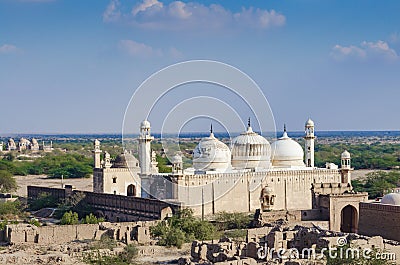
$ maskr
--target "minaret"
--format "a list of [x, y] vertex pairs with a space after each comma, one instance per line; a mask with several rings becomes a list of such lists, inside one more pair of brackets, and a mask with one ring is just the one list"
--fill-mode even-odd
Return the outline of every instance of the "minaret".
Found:
[[101, 161], [100, 156], [102, 152], [100, 149], [100, 141], [96, 139], [94, 142], [94, 150], [92, 151], [94, 160], [94, 168], [101, 168]]
[[314, 131], [314, 122], [309, 118], [305, 124], [305, 137], [304, 135], [305, 143], [305, 165], [308, 167], [314, 167], [314, 142], [315, 138]]
[[140, 135], [138, 139], [139, 141], [139, 162], [142, 176], [143, 175], [150, 175], [151, 173], [151, 165], [152, 161], [151, 156], [151, 141], [155, 138], [151, 136], [150, 131], [150, 124], [151, 123], [146, 120], [145, 120], [141, 123], [140, 130]]
[[350, 153], [346, 150], [341, 154], [341, 167], [342, 183], [346, 183], [351, 184], [351, 171], [353, 170], [351, 167], [351, 157]]

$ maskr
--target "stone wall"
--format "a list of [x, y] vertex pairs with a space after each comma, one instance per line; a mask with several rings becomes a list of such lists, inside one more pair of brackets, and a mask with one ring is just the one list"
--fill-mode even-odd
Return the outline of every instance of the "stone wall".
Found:
[[65, 189], [52, 188], [32, 186], [28, 186], [28, 199], [35, 199], [42, 193], [48, 193], [60, 201], [64, 200], [64, 199], [77, 193], [82, 193], [85, 195], [84, 202], [95, 209], [97, 214], [106, 217], [107, 220], [112, 221], [125, 221], [156, 220], [163, 219], [168, 215], [169, 215], [179, 208], [179, 206], [174, 204], [170, 204], [166, 202], [154, 199], [147, 199], [143, 198], [109, 194], [88, 192], [84, 191], [72, 190], [71, 186], [66, 185]]
[[[182, 202], [186, 205], [189, 205], [194, 211], [195, 215], [212, 214], [222, 211], [233, 212], [252, 212], [260, 208], [260, 199], [262, 188], [268, 185], [276, 196], [274, 200], [273, 210], [287, 210], [291, 211], [296, 210], [313, 209], [313, 194], [311, 190], [313, 183], [326, 183], [330, 186], [338, 188], [332, 191], [341, 191], [348, 190], [348, 186], [341, 188], [341, 174], [339, 169], [315, 169], [311, 170], [307, 169], [289, 169], [291, 170], [281, 169], [259, 172], [223, 173], [207, 174], [201, 174], [177, 176], [170, 176], [176, 180], [172, 182], [179, 184], [175, 187], [171, 187], [172, 191], [166, 193], [172, 193], [172, 198]], [[159, 175], [152, 178], [166, 178], [163, 176]]]
[[154, 220], [149, 222], [137, 222], [115, 223], [104, 222], [99, 224], [58, 225], [37, 227], [29, 224], [15, 224], [7, 225], [5, 229], [5, 241], [11, 244], [30, 243], [47, 244], [61, 244], [77, 240], [90, 240], [95, 239], [99, 240], [105, 234], [116, 240], [124, 242], [128, 244], [134, 241], [136, 241], [141, 244], [150, 243], [150, 227], [156, 223]]
[[359, 233], [364, 235], [371, 236], [381, 236], [387, 239], [395, 240], [400, 242], [400, 206], [389, 205], [385, 205], [377, 203], [360, 203], [359, 215]]

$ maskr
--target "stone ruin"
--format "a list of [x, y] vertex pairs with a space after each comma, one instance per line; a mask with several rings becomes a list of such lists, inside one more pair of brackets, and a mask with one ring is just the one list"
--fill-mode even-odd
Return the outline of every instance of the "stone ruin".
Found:
[[[266, 264], [280, 264], [293, 265], [312, 264], [314, 265], [325, 264], [325, 260], [316, 258], [312, 256], [307, 256], [302, 251], [306, 249], [313, 249], [319, 255], [318, 250], [337, 246], [339, 238], [349, 242], [353, 248], [375, 248], [390, 253], [394, 253], [395, 257], [400, 257], [400, 243], [395, 241], [386, 240], [379, 236], [370, 237], [353, 234], [323, 230], [316, 226], [308, 227], [297, 225], [291, 226], [284, 222], [276, 224], [248, 230], [246, 242], [237, 242], [227, 238], [223, 238], [217, 242], [203, 242], [193, 241], [191, 248], [191, 258], [181, 258], [178, 263], [182, 265], [197, 264], [212, 264], [227, 265], [256, 264], [259, 262]], [[300, 256], [290, 259], [286, 259], [278, 258], [277, 252], [273, 252], [267, 257], [259, 257], [259, 250], [267, 248], [277, 250], [281, 248], [286, 249], [297, 249]]]

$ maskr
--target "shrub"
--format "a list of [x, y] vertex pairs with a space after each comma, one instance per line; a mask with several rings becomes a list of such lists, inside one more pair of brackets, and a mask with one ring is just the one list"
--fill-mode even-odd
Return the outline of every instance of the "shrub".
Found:
[[77, 213], [76, 212], [68, 211], [69, 212], [65, 212], [61, 219], [60, 225], [69, 225], [78, 224], [79, 222], [79, 218]]
[[43, 192], [44, 193], [40, 193], [36, 199], [34, 199], [30, 200], [29, 204], [29, 208], [32, 210], [38, 210], [44, 208], [48, 208], [48, 207], [52, 208], [57, 207], [58, 203], [58, 200], [49, 193]]
[[5, 170], [0, 170], [0, 192], [2, 193], [6, 193], [15, 191], [17, 188], [18, 187], [15, 179], [11, 173], [9, 171]]
[[19, 200], [15, 200], [17, 201], [0, 202], [0, 216], [3, 217], [7, 215], [18, 215], [22, 214], [21, 204]]
[[216, 220], [221, 226], [221, 230], [236, 229], [243, 229], [248, 228], [249, 223], [251, 222], [251, 216], [245, 213], [236, 213], [218, 212], [216, 216]]
[[194, 217], [192, 210], [188, 209], [183, 209], [175, 214], [174, 216], [167, 220], [161, 221], [157, 225], [150, 227], [150, 231], [152, 236], [159, 239], [158, 245], [181, 247], [183, 243], [192, 241], [196, 239], [199, 240], [205, 240], [212, 239], [214, 235], [216, 230], [213, 224], [206, 221], [202, 221]]
[[36, 219], [31, 219], [29, 222], [29, 224], [36, 226], [36, 227], [40, 227], [42, 224]]
[[94, 215], [91, 212], [90, 214], [85, 216], [82, 220], [82, 223], [85, 224], [97, 224], [101, 222], [104, 222], [104, 218], [98, 218]]
[[117, 265], [127, 265], [132, 264], [133, 259], [137, 256], [138, 251], [135, 245], [127, 245], [122, 252], [116, 255], [108, 255], [100, 254], [100, 252], [98, 248], [96, 252], [93, 252], [83, 255], [83, 260], [85, 263], [92, 264], [106, 265], [110, 264]]

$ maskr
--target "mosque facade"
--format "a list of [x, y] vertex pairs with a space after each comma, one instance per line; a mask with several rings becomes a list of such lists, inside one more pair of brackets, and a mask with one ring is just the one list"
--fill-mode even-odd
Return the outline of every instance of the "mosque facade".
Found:
[[[314, 165], [314, 147], [315, 141], [314, 122], [310, 119], [305, 123], [304, 148], [289, 136], [285, 128], [282, 136], [270, 144], [268, 140], [254, 131], [249, 123], [246, 131], [233, 139], [230, 147], [216, 138], [212, 131], [209, 136], [202, 139], [193, 151], [193, 167], [184, 169], [181, 155], [176, 154], [170, 159], [172, 164], [172, 173], [159, 173], [154, 153], [151, 149], [152, 138], [150, 123], [146, 120], [140, 124], [138, 160], [130, 153], [124, 154], [128, 167], [113, 167], [107, 152], [101, 162], [100, 142], [95, 141], [94, 156], [95, 163], [94, 176], [94, 192], [98, 192], [158, 199], [191, 208], [196, 216], [203, 216], [223, 212], [257, 212], [266, 213], [276, 211], [296, 212], [330, 221], [330, 229], [357, 232], [359, 203], [368, 200], [367, 194], [354, 192], [351, 185], [351, 154], [345, 150], [341, 155], [341, 166], [328, 162], [324, 168], [319, 168]], [[343, 224], [346, 220], [352, 224]]]

